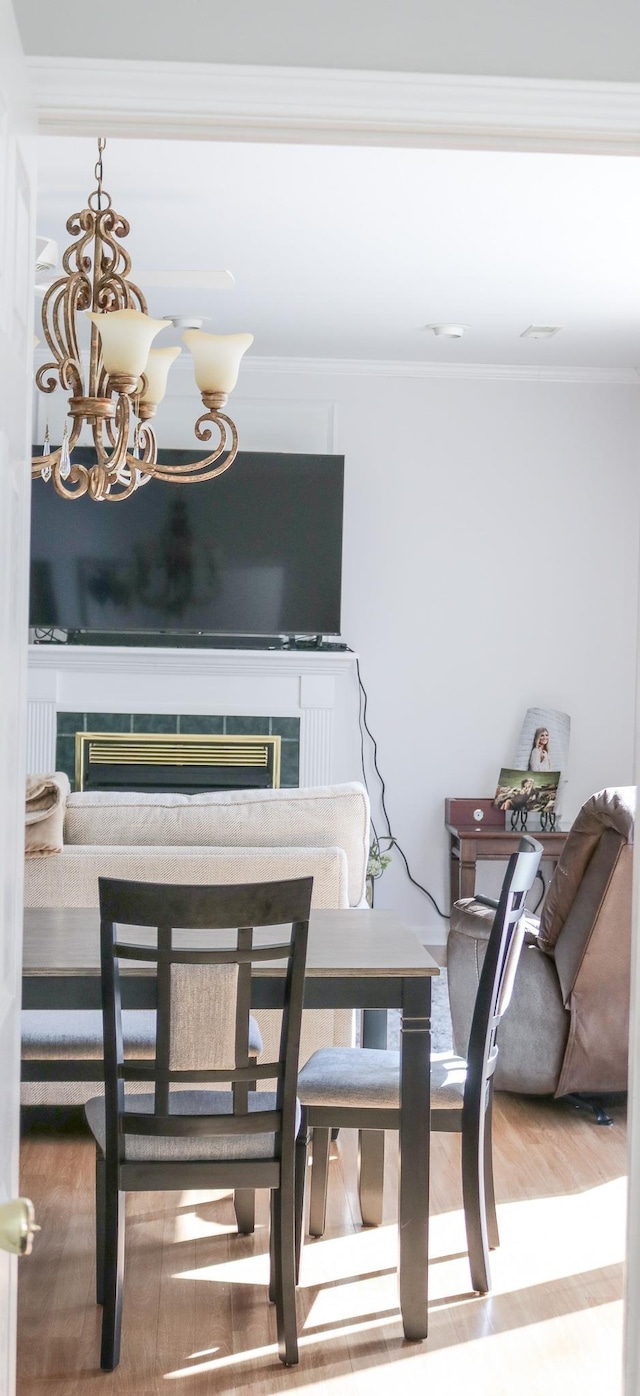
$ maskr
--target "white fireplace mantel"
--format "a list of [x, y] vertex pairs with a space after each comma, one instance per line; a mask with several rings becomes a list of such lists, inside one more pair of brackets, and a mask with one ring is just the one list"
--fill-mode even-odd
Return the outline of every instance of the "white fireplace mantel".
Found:
[[356, 655], [349, 651], [200, 649], [39, 644], [29, 646], [27, 706], [27, 769], [31, 774], [55, 769], [57, 714], [64, 711], [109, 713], [130, 712], [285, 717], [300, 718], [300, 786], [330, 784], [335, 778], [333, 759], [335, 708], [346, 699], [345, 681], [355, 682]]

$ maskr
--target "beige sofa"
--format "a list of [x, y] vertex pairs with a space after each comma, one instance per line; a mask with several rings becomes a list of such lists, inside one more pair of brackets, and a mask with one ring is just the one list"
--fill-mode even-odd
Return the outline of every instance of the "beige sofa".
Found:
[[[96, 792], [69, 795], [66, 806], [63, 849], [55, 855], [28, 858], [25, 867], [25, 907], [97, 907], [99, 875], [158, 882], [225, 884], [313, 876], [313, 908], [340, 908], [364, 906], [369, 840], [369, 801], [364, 787], [356, 783], [316, 788], [228, 792], [187, 795]], [[353, 1014], [329, 1010], [304, 1013], [301, 1062], [321, 1045], [344, 1045], [353, 1039]], [[97, 1091], [94, 1082], [22, 1082], [23, 1104], [81, 1103]], [[35, 1060], [71, 1054], [67, 1043], [57, 1046], [49, 1028], [53, 1017], [33, 1014], [23, 1016], [23, 1056]], [[263, 1012], [257, 1014], [266, 1051], [275, 1046], [279, 1014]], [[85, 1055], [98, 1055], [89, 1046]]]

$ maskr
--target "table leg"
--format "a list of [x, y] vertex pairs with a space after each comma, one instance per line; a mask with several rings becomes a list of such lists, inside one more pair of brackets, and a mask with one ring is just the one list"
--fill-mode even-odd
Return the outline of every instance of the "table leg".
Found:
[[459, 877], [460, 893], [460, 898], [472, 898], [475, 894], [476, 872], [476, 856], [475, 851], [471, 853], [465, 851], [461, 848]]
[[459, 856], [454, 851], [454, 841], [452, 837], [450, 852], [450, 908], [452, 909], [456, 901], [460, 900], [461, 894], [461, 864]]
[[405, 1337], [410, 1341], [420, 1341], [428, 1336], [428, 1234], [429, 1212], [431, 983], [430, 977], [403, 979], [403, 1000], [401, 1034], [400, 1151], [399, 1216], [399, 1277], [400, 1303]]

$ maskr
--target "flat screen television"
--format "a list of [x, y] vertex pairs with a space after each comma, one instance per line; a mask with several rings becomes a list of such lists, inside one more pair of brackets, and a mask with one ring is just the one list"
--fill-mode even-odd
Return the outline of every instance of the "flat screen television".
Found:
[[[33, 481], [32, 504], [30, 622], [33, 628], [123, 635], [124, 643], [129, 633], [207, 634], [224, 636], [337, 635], [340, 629], [344, 457], [337, 456], [240, 452], [229, 470], [208, 482], [185, 485], [151, 481], [122, 503], [62, 500], [49, 482]], [[199, 459], [198, 452], [165, 451], [162, 458], [178, 463]], [[77, 448], [73, 456], [87, 465], [96, 459], [90, 448]]]

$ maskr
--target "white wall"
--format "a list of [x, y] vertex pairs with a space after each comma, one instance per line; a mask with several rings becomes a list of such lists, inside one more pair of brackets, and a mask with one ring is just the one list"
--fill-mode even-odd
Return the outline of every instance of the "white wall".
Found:
[[[571, 713], [572, 733], [566, 812], [571, 818], [585, 798], [606, 784], [632, 784], [638, 557], [640, 391], [634, 387], [533, 382], [434, 380], [348, 373], [251, 371], [248, 359], [231, 406], [245, 449], [333, 450], [346, 456], [343, 637], [359, 654], [392, 822], [416, 876], [430, 887], [445, 910], [448, 896], [443, 806], [445, 796], [491, 796], [500, 766], [512, 760], [523, 715], [529, 705], [548, 705]], [[432, 937], [443, 928], [422, 895], [408, 885], [397, 857], [376, 888], [376, 904], [394, 906]], [[196, 399], [188, 390], [188, 375], [177, 373], [172, 397], [161, 406], [157, 432], [166, 445], [191, 445]], [[336, 776], [357, 779], [360, 769], [356, 689], [347, 697], [344, 727], [339, 735]], [[376, 782], [370, 782], [376, 820], [382, 832]]]
[[640, 80], [640, 6], [633, 0], [507, 0], [376, 0], [375, 9], [357, 0], [237, 0], [181, 0], [179, 7], [169, 0], [111, 0], [108, 19], [79, 0], [52, 5], [44, 0], [13, 0], [26, 52], [40, 55], [85, 56], [420, 72], [629, 81]]

